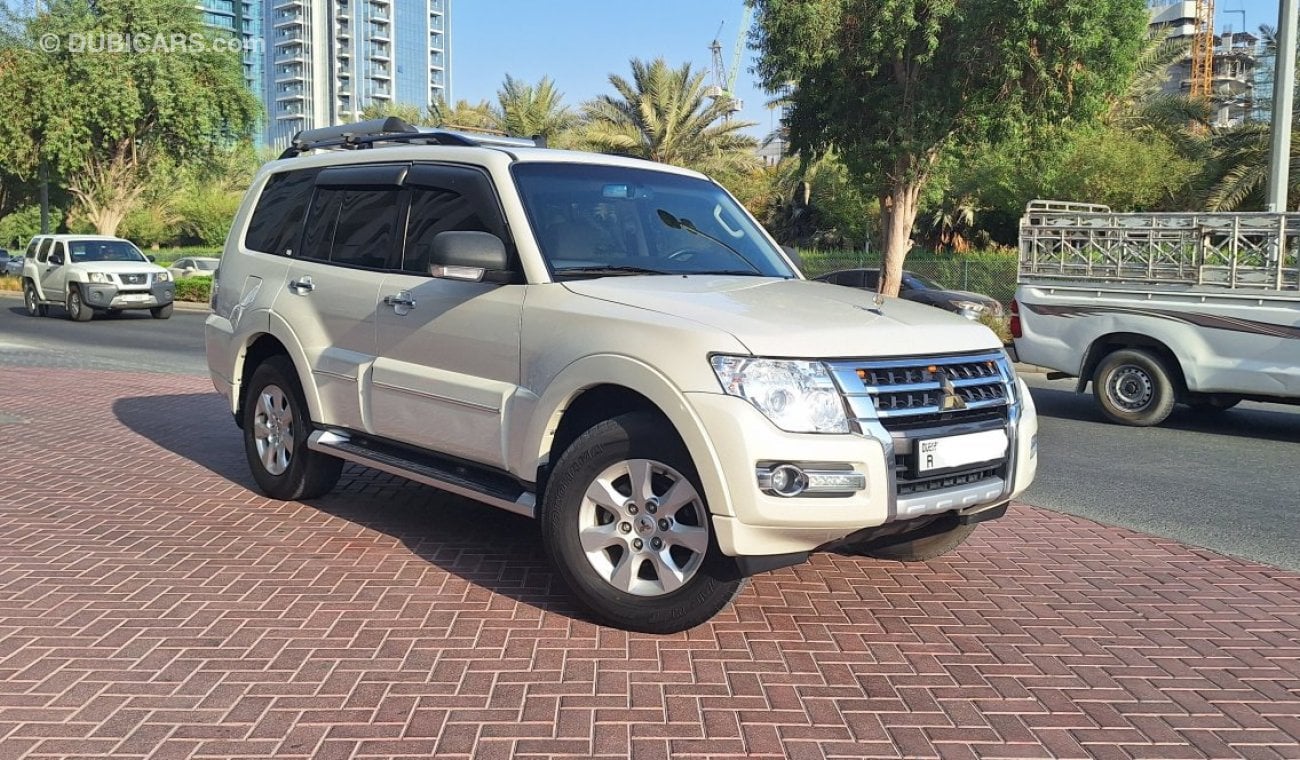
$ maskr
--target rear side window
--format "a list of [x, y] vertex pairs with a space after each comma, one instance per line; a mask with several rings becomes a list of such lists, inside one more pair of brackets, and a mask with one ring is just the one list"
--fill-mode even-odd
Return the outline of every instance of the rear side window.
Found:
[[245, 237], [245, 246], [254, 250], [282, 255], [294, 255], [302, 228], [303, 220], [312, 195], [316, 176], [320, 170], [301, 170], [275, 174], [269, 179], [262, 192], [249, 224]]
[[53, 241], [51, 238], [46, 238], [41, 243], [37, 256], [37, 260], [42, 263], [46, 263]]
[[26, 250], [25, 257], [30, 259], [35, 257], [38, 246], [41, 241], [39, 238], [33, 238], [30, 242]]
[[322, 188], [317, 189], [309, 217], [301, 257], [325, 261], [336, 264], [373, 269], [386, 269], [393, 250], [402, 192], [395, 188]]

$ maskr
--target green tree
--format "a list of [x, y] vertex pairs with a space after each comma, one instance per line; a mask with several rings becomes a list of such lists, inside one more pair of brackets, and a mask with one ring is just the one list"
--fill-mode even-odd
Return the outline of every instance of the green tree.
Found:
[[[24, 20], [22, 32], [28, 44], [8, 46], [0, 60], [0, 91], [6, 98], [6, 124], [0, 128], [0, 162], [19, 176], [31, 176], [43, 162], [61, 177], [83, 217], [102, 233], [111, 235], [148, 189], [152, 165], [165, 158], [185, 165], [250, 135], [261, 107], [244, 82], [239, 52], [213, 44], [214, 34], [205, 28], [195, 4], [186, 0], [51, 0], [46, 9]], [[46, 53], [36, 42], [42, 40], [59, 40], [58, 50]]]
[[760, 53], [758, 72], [766, 88], [775, 92], [793, 83], [790, 138], [793, 149], [814, 155], [834, 145], [855, 177], [879, 200], [884, 236], [885, 291], [896, 295], [921, 194], [943, 152], [957, 150], [986, 138], [1068, 120], [1086, 120], [1100, 113], [1129, 80], [1146, 31], [1147, 15], [1141, 0], [751, 0], [757, 11], [753, 40]]
[[[0, 246], [15, 251], [24, 249], [31, 237], [40, 234], [40, 206], [32, 205], [20, 208], [0, 219]], [[63, 214], [59, 209], [51, 207], [49, 211], [51, 230], [57, 230], [63, 220]]]
[[715, 174], [747, 171], [758, 165], [757, 140], [743, 132], [754, 123], [726, 120], [727, 104], [707, 98], [705, 84], [705, 73], [692, 71], [690, 63], [672, 69], [662, 58], [649, 62], [631, 59], [632, 81], [614, 74], [608, 77], [617, 94], [600, 96], [584, 105], [583, 112], [586, 122], [583, 138], [590, 147], [603, 152], [620, 153]]
[[443, 106], [437, 126], [444, 126], [449, 129], [464, 129], [474, 131], [491, 130], [495, 129], [496, 119], [492, 107], [488, 101], [484, 100], [475, 105], [463, 99], [449, 107]]
[[392, 103], [383, 103], [375, 101], [363, 108], [359, 115], [358, 121], [364, 121], [382, 119], [395, 116], [409, 124], [418, 126], [436, 120], [431, 119], [427, 110], [422, 110], [419, 105], [398, 102]]
[[535, 86], [518, 80], [507, 74], [502, 86], [497, 92], [498, 104], [493, 110], [494, 128], [509, 135], [526, 136], [541, 135], [551, 140], [574, 128], [578, 122], [578, 116], [573, 110], [563, 104], [563, 94], [556, 89], [552, 80], [544, 76]]

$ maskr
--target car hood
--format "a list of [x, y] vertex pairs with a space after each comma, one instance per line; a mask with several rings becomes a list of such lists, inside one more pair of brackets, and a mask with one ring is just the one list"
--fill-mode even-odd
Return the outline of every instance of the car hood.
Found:
[[930, 354], [1001, 348], [1001, 343], [988, 328], [951, 313], [890, 297], [878, 309], [870, 292], [819, 282], [738, 276], [692, 275], [612, 277], [566, 282], [565, 287], [577, 294], [694, 321], [730, 333], [756, 356], [825, 358]]
[[112, 261], [91, 261], [87, 262], [76, 262], [70, 265], [84, 271], [94, 271], [118, 273], [123, 272], [127, 273], [136, 272], [152, 272], [165, 271], [162, 267], [150, 262]]

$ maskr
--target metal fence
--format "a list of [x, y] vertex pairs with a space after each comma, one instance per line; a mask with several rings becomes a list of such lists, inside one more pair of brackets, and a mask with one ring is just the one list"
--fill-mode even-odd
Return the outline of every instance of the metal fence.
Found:
[[[906, 270], [913, 272], [946, 288], [978, 292], [996, 299], [1004, 304], [1009, 304], [1014, 295], [1017, 281], [1017, 257], [1014, 252], [943, 255], [919, 252], [908, 255], [904, 265]], [[880, 256], [876, 252], [800, 250], [802, 269], [806, 277], [813, 278], [832, 271], [855, 268], [879, 268]]]

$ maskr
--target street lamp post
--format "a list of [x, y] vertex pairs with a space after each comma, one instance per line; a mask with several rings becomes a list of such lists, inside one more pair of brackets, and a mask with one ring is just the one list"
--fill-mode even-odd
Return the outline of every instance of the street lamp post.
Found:
[[1296, 66], [1297, 34], [1297, 22], [1300, 0], [1281, 0], [1280, 4], [1275, 75], [1274, 82], [1272, 133], [1269, 176], [1267, 190], [1267, 209], [1274, 213], [1288, 210], [1288, 196], [1290, 151]]

